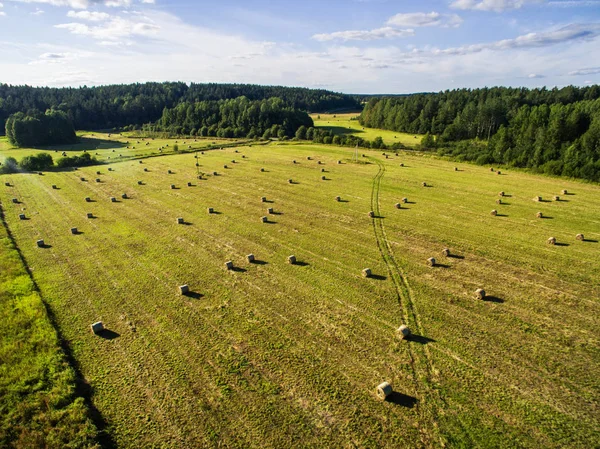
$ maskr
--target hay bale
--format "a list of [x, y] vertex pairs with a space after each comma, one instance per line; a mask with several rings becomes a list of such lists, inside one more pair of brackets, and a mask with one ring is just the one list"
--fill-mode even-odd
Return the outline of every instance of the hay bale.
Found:
[[5, 182], [5, 186], [10, 187], [11, 186], [10, 182]]
[[265, 172], [265, 169], [263, 168], [260, 169], [261, 172]]
[[372, 272], [370, 268], [366, 268], [362, 270], [362, 276], [368, 278], [372, 276]]
[[71, 234], [77, 235], [76, 234], [78, 233], [78, 229], [75, 227], [74, 227], [70, 229]]
[[321, 176], [321, 180], [326, 180], [326, 176]]
[[320, 161], [317, 162], [319, 166], [320, 165], [323, 163]]
[[584, 235], [580, 233], [576, 235], [576, 240], [583, 241], [585, 240]]
[[370, 218], [374, 218], [375, 216], [375, 215], [374, 211], [369, 211], [368, 215]]
[[549, 239], [548, 237], [547, 243], [551, 245], [555, 245], [556, 243], [556, 238], [554, 237], [550, 237]]
[[263, 223], [267, 223], [268, 221], [268, 217], [264, 216], [261, 217], [261, 222]]
[[402, 163], [400, 163], [400, 167], [404, 167], [404, 164]]
[[232, 270], [234, 267], [234, 265], [232, 261], [226, 261], [225, 264], [227, 270]]
[[214, 211], [213, 207], [208, 207], [207, 209], [207, 213], [209, 214], [213, 214], [214, 212]]
[[39, 239], [41, 240], [37, 240], [36, 243], [38, 247], [44, 247], [45, 245], [45, 243], [43, 239]]
[[140, 180], [138, 180], [137, 183], [139, 185], [143, 185], [143, 182]]
[[432, 257], [431, 257], [427, 259], [427, 264], [432, 267], [434, 267], [436, 264], [436, 259]]
[[442, 251], [443, 256], [448, 257], [449, 257], [451, 253], [450, 252], [449, 248], [444, 248]]
[[55, 190], [59, 188], [55, 185], [52, 185], [52, 189], [56, 189]]
[[296, 164], [298, 162], [295, 160], [293, 160], [293, 164]]
[[496, 204], [502, 204], [502, 200], [501, 199], [497, 199], [496, 202]]
[[148, 168], [144, 168], [144, 170], [143, 168], [144, 172], [148, 172]]
[[267, 211], [268, 214], [272, 214], [274, 213], [274, 209], [272, 208], [268, 208]]
[[307, 160], [311, 160], [311, 157], [309, 156], [308, 155]]
[[251, 263], [253, 263], [255, 260], [255, 256], [252, 254], [248, 254], [246, 257], [248, 262]]
[[235, 160], [231, 160], [231, 163], [235, 164], [237, 162]]
[[492, 172], [494, 172], [495, 171], [493, 167], [491, 167], [490, 170]]
[[554, 196], [553, 199], [555, 201], [560, 201], [560, 197], [558, 196]]
[[224, 165], [223, 168], [226, 169], [229, 167], [226, 165]]
[[338, 203], [339, 202], [341, 201], [341, 197], [340, 196], [336, 196], [335, 199]]
[[215, 171], [213, 171], [212, 175], [213, 173], [213, 176], [218, 176], [218, 173]]
[[321, 170], [321, 173], [324, 173], [325, 171], [325, 170], [323, 167]]
[[97, 171], [96, 174], [99, 175], [102, 173], [99, 171]]
[[101, 333], [104, 329], [104, 326], [102, 321], [98, 321], [90, 325], [90, 326], [92, 333], [97, 334]]
[[172, 174], [173, 173], [172, 170], [169, 169], [168, 172], [168, 174]]
[[337, 162], [338, 165], [342, 164], [342, 162], [343, 161], [339, 160]]
[[19, 218], [20, 220], [24, 220], [26, 219], [26, 215], [24, 214], [19, 214]]
[[176, 189], [176, 186], [173, 184], [171, 184], [170, 187], [170, 189]]
[[175, 220], [177, 220], [177, 224], [184, 224], [184, 219], [181, 217], [179, 217]]
[[543, 213], [540, 211], [539, 210], [536, 214], [536, 217], [539, 218], [543, 218]]
[[407, 202], [408, 204], [408, 200], [405, 196], [404, 198], [402, 198], [401, 202], [406, 204]]
[[108, 171], [113, 171], [113, 168], [110, 168], [109, 166]]
[[401, 203], [396, 203], [395, 206], [396, 209], [400, 209], [402, 208]]
[[87, 180], [83, 177], [80, 177], [80, 179], [83, 183], [84, 182]]
[[265, 203], [266, 201], [267, 203], [267, 198], [263, 196], [262, 198], [261, 196], [261, 202]]
[[540, 196], [536, 196], [535, 198], [534, 196], [534, 201], [539, 202], [543, 201], [542, 200], [542, 197]]
[[400, 339], [405, 339], [409, 337], [411, 332], [407, 325], [402, 324], [397, 330], [397, 334]]
[[19, 203], [19, 200], [16, 198], [12, 198], [12, 203], [17, 204]]
[[454, 171], [458, 171], [458, 167], [454, 167]]
[[100, 178], [96, 178], [95, 181], [95, 182], [100, 183], [101, 181], [101, 179]]
[[187, 182], [187, 186], [190, 187], [192, 186], [192, 183], [191, 182]]
[[505, 196], [505, 192], [504, 191], [500, 191], [498, 195], [501, 197], [504, 197]]
[[425, 182], [423, 182], [422, 185], [423, 187], [427, 187], [427, 183]]
[[178, 288], [181, 295], [185, 295], [189, 293], [189, 286], [186, 284], [179, 286]]
[[392, 386], [387, 382], [384, 382], [377, 386], [376, 391], [377, 396], [380, 400], [384, 401], [392, 394], [393, 390]]
[[475, 294], [476, 298], [482, 300], [486, 297], [486, 293], [484, 289], [478, 288], [477, 290], [476, 288]]
[[288, 255], [287, 261], [288, 263], [293, 265], [294, 264], [295, 264], [297, 260], [296, 261], [296, 256], [294, 255], [290, 255], [289, 257]]
[[93, 218], [93, 213], [87, 213], [86, 216], [86, 218], [90, 219]]
[[122, 199], [128, 199], [128, 195], [125, 193], [124, 192], [121, 196]]
[[110, 201], [114, 203], [115, 202], [117, 202], [116, 198], [114, 197], [110, 197]]
[[561, 193], [564, 195], [567, 195], [568, 193], [569, 192], [565, 189], [563, 189]]
[[293, 183], [293, 181], [290, 177], [290, 179], [288, 179], [288, 183], [291, 184]]
[[90, 197], [86, 197], [85, 200], [87, 202], [91, 202], [91, 198]]

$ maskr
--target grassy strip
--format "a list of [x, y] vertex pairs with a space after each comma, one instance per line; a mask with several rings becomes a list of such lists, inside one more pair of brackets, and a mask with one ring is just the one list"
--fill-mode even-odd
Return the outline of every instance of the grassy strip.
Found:
[[2, 324], [0, 328], [0, 447], [13, 448], [43, 447], [48, 448], [83, 448], [98, 447], [96, 442], [97, 430], [88, 415], [88, 410], [83, 398], [76, 395], [76, 374], [69, 365], [60, 347], [58, 336], [50, 321], [44, 304], [4, 221], [4, 213], [0, 207], [0, 216], [2, 223], [0, 230], [0, 320]]

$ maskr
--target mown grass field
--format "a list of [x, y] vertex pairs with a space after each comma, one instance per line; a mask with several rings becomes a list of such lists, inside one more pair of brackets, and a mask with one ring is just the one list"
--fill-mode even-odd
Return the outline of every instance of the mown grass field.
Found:
[[[198, 155], [199, 169], [209, 175], [197, 180], [194, 153], [115, 163], [73, 171], [1, 176], [0, 194], [7, 222], [93, 393], [92, 399], [118, 447], [470, 447], [587, 448], [600, 446], [600, 344], [597, 333], [600, 317], [600, 187], [589, 184], [509, 172], [498, 175], [481, 166], [459, 165], [416, 154], [389, 156], [366, 150], [360, 164], [351, 162], [352, 149], [284, 143], [209, 151]], [[378, 401], [373, 390], [382, 381], [390, 381], [396, 393], [386, 402]], [[101, 319], [110, 331], [104, 338], [91, 335], [88, 325]], [[416, 335], [408, 341], [398, 340], [394, 330], [405, 322]], [[473, 291], [480, 286], [491, 296], [487, 301], [475, 300]], [[193, 294], [181, 297], [176, 287], [188, 283]], [[535, 194], [547, 199], [560, 194], [561, 201], [533, 202]], [[268, 207], [275, 209], [267, 224], [260, 222]], [[360, 276], [366, 266], [374, 270], [372, 279]], [[440, 265], [428, 268], [426, 258], [434, 256]], [[495, 203], [501, 190], [508, 195], [500, 206]], [[291, 253], [300, 261], [294, 266], [285, 262]], [[250, 265], [244, 257], [253, 252], [258, 262]], [[410, 201], [399, 210], [394, 206], [405, 196]], [[232, 259], [236, 268], [228, 272], [223, 263]], [[587, 241], [576, 241], [575, 234], [584, 233]], [[455, 257], [441, 256], [447, 246]], [[49, 247], [35, 247], [41, 237]], [[553, 235], [560, 245], [545, 243]], [[549, 218], [535, 218], [539, 210]]]
[[376, 137], [380, 136], [386, 145], [392, 145], [395, 143], [401, 143], [407, 147], [413, 148], [421, 143], [422, 135], [405, 133], [367, 127], [363, 127], [357, 119], [359, 113], [344, 113], [340, 114], [310, 114], [316, 127], [328, 129], [332, 130], [336, 134], [341, 135], [348, 134], [357, 136], [369, 141], [373, 141]]

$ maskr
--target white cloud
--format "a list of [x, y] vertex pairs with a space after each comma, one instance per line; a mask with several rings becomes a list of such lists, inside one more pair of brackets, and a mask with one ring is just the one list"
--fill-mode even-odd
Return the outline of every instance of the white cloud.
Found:
[[2, 11], [0, 11], [0, 16], [6, 16], [6, 13]]
[[539, 74], [532, 73], [527, 76], [530, 79], [538, 79], [545, 78], [545, 76], [540, 74]]
[[433, 26], [458, 27], [463, 21], [461, 17], [455, 14], [443, 14], [433, 11], [429, 13], [402, 13], [392, 16], [386, 23], [387, 25], [401, 27], [406, 27], [411, 28]]
[[142, 21], [138, 22], [120, 17], [114, 17], [100, 25], [92, 26], [75, 22], [55, 25], [56, 28], [67, 30], [73, 34], [89, 36], [95, 39], [107, 41], [112, 41], [135, 36], [153, 36], [160, 30], [159, 26], [148, 21]]
[[67, 13], [67, 17], [96, 22], [107, 20], [110, 16], [109, 14], [101, 12], [89, 11], [74, 11], [72, 10]]
[[155, 0], [141, 0], [141, 3], [146, 4], [155, 4]]
[[86, 9], [93, 5], [104, 5], [110, 7], [128, 7], [132, 5], [132, 0], [9, 0], [11, 1], [23, 3], [33, 3], [48, 4], [54, 6], [67, 6], [74, 9]]
[[584, 76], [600, 74], [600, 67], [592, 67], [588, 68], [584, 68], [569, 72], [568, 75], [573, 76]]
[[548, 2], [548, 6], [568, 8], [585, 7], [596, 7], [600, 6], [600, 0], [568, 0], [564, 1], [552, 1]]
[[39, 16], [43, 14], [44, 14], [44, 10], [42, 10], [38, 8], [36, 8], [36, 11], [29, 13], [32, 15]]
[[398, 29], [390, 27], [381, 28], [370, 30], [354, 30], [342, 31], [330, 33], [316, 34], [311, 37], [314, 39], [323, 42], [325, 41], [338, 40], [346, 41], [351, 40], [359, 40], [366, 41], [411, 36], [415, 35], [413, 29]]
[[451, 8], [463, 10], [469, 10], [490, 11], [501, 12], [508, 10], [519, 9], [526, 5], [543, 3], [546, 0], [454, 0], [450, 5]]

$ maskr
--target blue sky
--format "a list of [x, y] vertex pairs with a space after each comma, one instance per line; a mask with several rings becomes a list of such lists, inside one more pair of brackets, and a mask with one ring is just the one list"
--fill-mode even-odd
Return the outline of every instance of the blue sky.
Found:
[[154, 81], [229, 82], [287, 85], [324, 88], [351, 93], [403, 93], [501, 85], [529, 87], [600, 84], [600, 0], [492, 0], [400, 1], [384, 0], [282, 1], [222, 0], [218, 1], [162, 0], [0, 0], [0, 82], [16, 84], [71, 86]]

